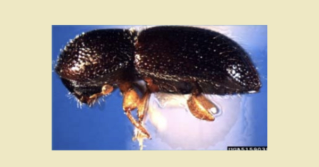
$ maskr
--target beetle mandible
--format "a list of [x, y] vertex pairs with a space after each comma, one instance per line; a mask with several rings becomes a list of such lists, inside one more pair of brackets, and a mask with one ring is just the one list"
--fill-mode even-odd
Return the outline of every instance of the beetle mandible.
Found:
[[[212, 122], [215, 118], [212, 112], [218, 110], [215, 104], [206, 98], [203, 94], [214, 94], [218, 95], [250, 93], [255, 93], [259, 91], [261, 87], [260, 80], [256, 69], [245, 50], [238, 44], [226, 36], [214, 31], [200, 28], [184, 26], [156, 26], [139, 31], [132, 29], [104, 29], [94, 30], [80, 35], [66, 45], [59, 56], [55, 69], [65, 87], [81, 102], [91, 106], [102, 96], [110, 94], [114, 89], [119, 88], [123, 96], [123, 110], [138, 132], [134, 138], [139, 139], [150, 138], [151, 136], [143, 125], [143, 121], [146, 113], [149, 99], [151, 94], [158, 92], [178, 94], [192, 94], [187, 101], [188, 109], [196, 118]], [[146, 86], [146, 90], [139, 89], [138, 82], [143, 80]], [[133, 118], [131, 111], [137, 109], [138, 119]], [[140, 96], [138, 90], [143, 93]]]

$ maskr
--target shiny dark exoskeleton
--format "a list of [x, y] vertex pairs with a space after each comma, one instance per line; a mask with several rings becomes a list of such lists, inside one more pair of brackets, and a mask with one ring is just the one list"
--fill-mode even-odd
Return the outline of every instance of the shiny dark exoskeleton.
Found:
[[100, 91], [101, 87], [105, 82], [115, 86], [122, 80], [132, 82], [143, 77], [149, 77], [153, 79], [154, 83], [158, 85], [161, 92], [186, 94], [191, 92], [195, 85], [204, 93], [221, 95], [237, 93], [258, 92], [261, 85], [255, 68], [245, 51], [234, 41], [222, 34], [209, 30], [190, 27], [171, 26], [163, 27], [165, 26], [146, 29], [139, 33], [131, 30], [109, 29], [92, 31], [79, 36], [73, 41], [69, 43], [61, 54], [56, 67], [56, 71], [60, 76], [64, 84], [75, 96], [86, 95], [91, 95]]
[[[119, 88], [123, 95], [123, 108], [129, 119], [140, 132], [134, 137], [138, 138], [151, 137], [143, 126], [144, 113], [147, 109], [148, 100], [151, 93], [159, 92], [181, 94], [192, 94], [187, 103], [192, 114], [197, 118], [209, 121], [213, 121], [214, 117], [210, 110], [217, 107], [201, 94], [214, 94], [221, 95], [241, 93], [254, 93], [260, 91], [261, 85], [258, 74], [255, 67], [247, 54], [242, 47], [232, 40], [224, 35], [210, 30], [192, 27], [178, 26], [158, 26], [138, 31], [130, 29], [110, 29], [96, 30], [81, 34], [65, 46], [60, 55], [56, 65], [55, 70], [68, 90], [81, 102], [91, 105], [101, 96], [111, 93], [115, 88]], [[133, 89], [136, 82], [143, 80], [146, 84], [147, 89], [140, 98]], [[137, 108], [138, 110], [138, 121], [133, 118], [130, 112]]]
[[224, 95], [222, 94], [245, 93], [252, 91], [258, 91], [260, 87], [260, 82], [256, 71], [246, 52], [236, 43], [227, 37], [214, 31], [187, 27], [156, 27], [142, 31], [139, 35], [136, 50], [138, 57], [135, 57], [136, 62], [135, 67], [141, 75], [150, 77], [160, 86], [160, 90], [164, 92], [179, 93], [191, 93], [194, 83], [198, 84], [203, 93]]
[[78, 36], [65, 47], [59, 57], [55, 70], [61, 78], [63, 83], [71, 93], [75, 95], [81, 102], [86, 103], [86, 101], [79, 98], [82, 96], [89, 96], [94, 94], [100, 92], [102, 86], [106, 83], [113, 85], [115, 85], [121, 80], [132, 81], [136, 79], [133, 62], [135, 53], [134, 41], [134, 37], [136, 38], [137, 33], [128, 30], [112, 29], [106, 30], [95, 30]]

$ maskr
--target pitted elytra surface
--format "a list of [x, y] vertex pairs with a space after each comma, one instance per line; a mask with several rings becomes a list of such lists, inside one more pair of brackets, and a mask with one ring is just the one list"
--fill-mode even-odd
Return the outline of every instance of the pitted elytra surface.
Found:
[[[191, 89], [189, 84], [195, 82], [201, 85], [201, 89], [206, 93], [217, 94], [245, 93], [251, 90], [258, 90], [260, 86], [258, 75], [246, 52], [236, 43], [227, 37], [219, 33], [213, 31], [188, 27], [155, 27], [143, 31], [138, 35], [137, 50], [137, 54], [135, 58], [135, 66], [140, 74], [159, 80], [159, 85], [166, 84], [162, 82], [169, 81], [172, 88], [168, 90], [164, 88], [161, 90], [165, 92], [182, 93], [184, 92], [188, 93]], [[181, 91], [177, 92], [175, 87]]]

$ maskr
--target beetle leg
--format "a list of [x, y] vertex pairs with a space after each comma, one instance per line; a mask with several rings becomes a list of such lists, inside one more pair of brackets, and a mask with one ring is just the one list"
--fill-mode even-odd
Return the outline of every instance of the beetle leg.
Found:
[[95, 103], [98, 98], [104, 95], [108, 95], [109, 94], [113, 91], [113, 87], [109, 85], [104, 85], [102, 88], [100, 93], [97, 93], [90, 96], [86, 99], [88, 105], [90, 106]]
[[138, 115], [140, 123], [142, 121], [143, 121], [144, 116], [145, 112], [149, 109], [147, 108], [148, 106], [148, 101], [150, 97], [150, 94], [154, 92], [158, 92], [159, 90], [159, 89], [158, 85], [154, 84], [152, 79], [147, 77], [145, 78], [144, 79], [144, 80], [146, 84], [146, 91], [143, 96], [141, 100], [140, 101], [138, 108]]
[[210, 111], [216, 111], [217, 109], [217, 107], [209, 100], [201, 94], [197, 95], [196, 94], [192, 94], [192, 96], [187, 100], [188, 107], [191, 112], [196, 118], [208, 121], [214, 121], [214, 119], [215, 119], [213, 115]]
[[[150, 138], [150, 136], [146, 129], [143, 126], [141, 121], [136, 121], [136, 119], [132, 116], [131, 111], [137, 108], [139, 109], [143, 109], [146, 107], [141, 105], [144, 104], [148, 101], [146, 100], [142, 100], [145, 98], [143, 97], [141, 101], [136, 91], [130, 87], [126, 84], [122, 84], [121, 86], [120, 84], [120, 88], [123, 93], [124, 98], [123, 101], [123, 109], [125, 112], [125, 113], [133, 125], [139, 130], [146, 135], [147, 138]], [[140, 111], [140, 115], [141, 119], [142, 119], [144, 115], [144, 111]], [[141, 106], [143, 107], [140, 107]]]
[[[144, 122], [144, 118], [146, 111], [147, 113], [148, 107], [148, 103], [150, 95], [150, 92], [147, 90], [144, 94], [142, 98], [140, 99], [137, 107], [138, 109], [137, 111], [138, 121], [142, 126]], [[140, 148], [140, 150], [143, 150], [143, 143], [144, 139], [150, 138], [148, 134], [143, 132], [142, 131], [135, 127], [134, 132], [134, 137], [132, 139], [133, 141], [137, 140], [139, 144]]]
[[148, 91], [146, 91], [143, 96], [140, 100], [137, 107], [138, 107], [137, 113], [139, 121], [140, 122], [142, 122], [144, 118], [144, 116], [148, 109], [148, 103], [150, 96], [150, 92]]
[[139, 114], [138, 112], [139, 116], [139, 119], [140, 121], [143, 120], [143, 117], [145, 113], [147, 110], [148, 105], [148, 101], [150, 97], [150, 94], [156, 92], [160, 91], [159, 90], [159, 89], [158, 85], [154, 84], [153, 80], [150, 78], [146, 77], [145, 79], [144, 77], [144, 80], [146, 84], [146, 91], [143, 97], [139, 106], [139, 110], [138, 108]]
[[130, 111], [131, 110], [125, 110], [125, 113], [133, 125], [144, 134], [145, 134], [147, 138], [150, 138], [150, 135], [140, 122], [136, 121], [134, 117], [132, 115]]
[[[147, 90], [144, 94], [142, 98], [140, 100], [138, 104], [137, 117], [138, 115], [138, 121], [142, 126], [143, 124], [144, 118], [146, 111], [147, 113], [148, 107], [148, 101], [150, 96], [150, 92]], [[132, 139], [133, 141], [137, 140], [139, 142], [140, 150], [144, 149], [143, 148], [143, 143], [144, 139], [149, 138], [149, 136], [137, 128], [135, 128], [134, 131], [134, 137]]]
[[154, 84], [152, 79], [150, 78], [144, 78], [144, 80], [146, 83], [148, 90], [152, 92], [158, 92], [159, 90], [159, 89], [158, 85]]
[[147, 135], [146, 135], [138, 129], [136, 127], [134, 130], [134, 135], [135, 135], [132, 139], [133, 141], [137, 140], [139, 142], [140, 150], [143, 150], [143, 145], [144, 147], [143, 142], [146, 137], [147, 139]]

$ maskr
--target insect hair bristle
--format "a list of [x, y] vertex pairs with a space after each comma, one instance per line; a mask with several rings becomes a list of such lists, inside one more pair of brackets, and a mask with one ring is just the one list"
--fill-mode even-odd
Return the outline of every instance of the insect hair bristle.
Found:
[[83, 109], [82, 108], [83, 103], [79, 100], [80, 99], [74, 98], [77, 104], [77, 108]]

